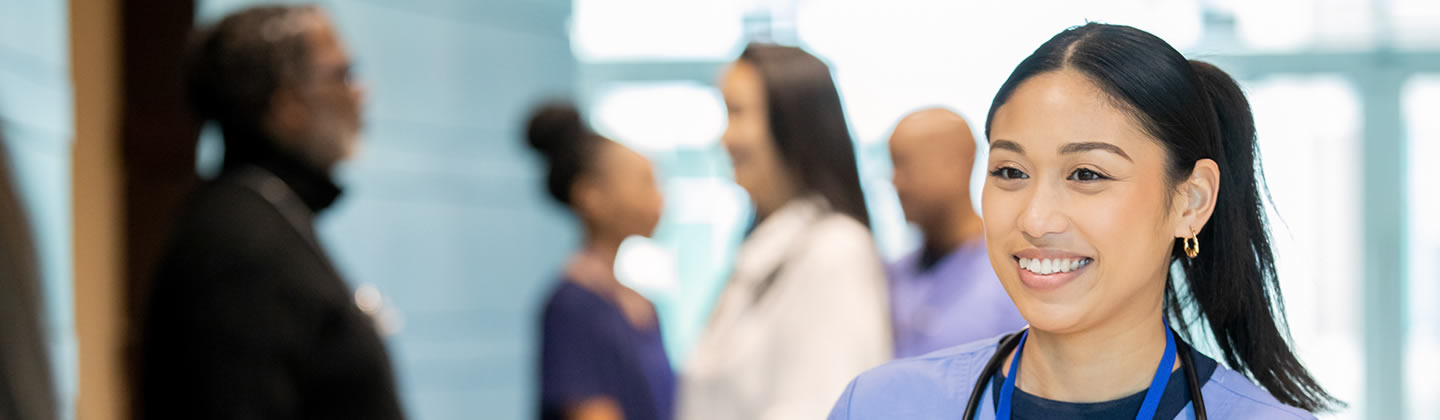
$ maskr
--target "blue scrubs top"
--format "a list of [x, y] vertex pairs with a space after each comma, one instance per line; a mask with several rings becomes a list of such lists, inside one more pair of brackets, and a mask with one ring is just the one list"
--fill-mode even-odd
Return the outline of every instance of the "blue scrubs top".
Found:
[[966, 244], [930, 264], [926, 264], [925, 250], [917, 251], [886, 267], [889, 285], [895, 358], [913, 357], [1020, 329], [1027, 324], [1004, 289], [989, 261], [983, 238]]
[[[1147, 394], [1148, 389], [1116, 400], [1091, 403], [1076, 403], [1051, 400], [1027, 393], [1023, 389], [1015, 388], [1012, 398], [1012, 418], [1023, 420], [1099, 420], [1136, 418]], [[1188, 410], [1191, 402], [1191, 397], [1187, 379], [1183, 371], [1178, 371], [1170, 376], [1160, 398], [1154, 418], [1174, 418]], [[1215, 361], [1192, 349], [1191, 353], [1198, 383], [1204, 383], [1210, 378], [1218, 365]], [[991, 376], [991, 389], [1000, 389], [1006, 379], [1005, 372]], [[999, 393], [991, 393], [990, 403], [998, 407]]]
[[594, 397], [606, 397], [616, 400], [627, 420], [669, 420], [673, 418], [675, 386], [675, 378], [663, 346], [659, 325], [637, 329], [614, 303], [590, 290], [569, 281], [562, 281], [554, 289], [545, 306], [542, 320], [540, 382], [540, 418], [546, 420], [566, 418], [568, 409], [581, 402]]
[[[829, 416], [829, 420], [912, 419], [956, 419], [963, 413], [972, 390], [982, 371], [996, 351], [1000, 336], [918, 357], [891, 362], [863, 373], [849, 384]], [[1218, 365], [1208, 358], [1196, 358], [1197, 373], [1203, 378], [1206, 365], [1215, 365], [1201, 389], [1208, 417], [1216, 419], [1294, 419], [1298, 420], [1315, 419], [1310, 413], [1283, 404], [1243, 375]], [[1105, 403], [1068, 405], [1031, 396], [1024, 398], [1018, 389], [1013, 414], [1017, 418], [1026, 415], [1022, 405], [1050, 405], [1071, 412], [1087, 412], [1110, 418], [1104, 409], [1106, 404], [1124, 405], [1125, 399]], [[986, 378], [988, 383], [976, 419], [994, 419], [997, 383], [992, 378]], [[1194, 419], [1186, 390], [1181, 396], [1187, 401], [1174, 419]], [[1167, 395], [1178, 377], [1183, 383], [1184, 376], [1178, 371], [1167, 388]], [[1133, 417], [1138, 404], [1127, 412]]]

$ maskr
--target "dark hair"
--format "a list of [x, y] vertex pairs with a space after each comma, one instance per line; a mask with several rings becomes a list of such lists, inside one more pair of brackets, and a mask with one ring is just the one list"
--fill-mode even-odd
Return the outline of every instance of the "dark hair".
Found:
[[260, 6], [242, 10], [226, 16], [217, 23], [196, 33], [187, 60], [187, 80], [188, 100], [192, 111], [202, 122], [215, 121], [226, 135], [226, 156], [232, 156], [231, 152], [246, 152], [247, 148], [264, 146], [242, 142], [263, 136], [262, 123], [269, 110], [271, 97], [277, 90], [301, 84], [313, 67], [309, 42], [304, 35], [308, 33], [307, 19], [320, 12], [315, 6]]
[[802, 191], [817, 193], [824, 197], [834, 209], [853, 218], [868, 227], [869, 219], [858, 172], [853, 142], [838, 93], [828, 66], [816, 57], [799, 48], [764, 44], [749, 44], [738, 60], [753, 65], [761, 75], [766, 93], [770, 130], [781, 159]]
[[1190, 337], [1187, 309], [1198, 310], [1231, 367], [1253, 378], [1281, 402], [1310, 411], [1324, 411], [1341, 404], [1317, 383], [1291, 349], [1262, 200], [1264, 182], [1259, 167], [1254, 121], [1247, 99], [1236, 82], [1219, 68], [1205, 62], [1188, 60], [1159, 37], [1132, 27], [1093, 23], [1064, 30], [1045, 43], [1018, 65], [994, 98], [986, 125], [987, 139], [996, 112], [1023, 82], [1042, 73], [1064, 69], [1080, 72], [1101, 88], [1118, 108], [1130, 113], [1167, 151], [1166, 178], [1172, 189], [1189, 176], [1197, 160], [1214, 159], [1221, 173], [1218, 197], [1208, 226], [1197, 234], [1206, 250], [1194, 259], [1186, 258], [1178, 240], [1172, 249], [1171, 261], [1178, 261], [1189, 293], [1182, 297], [1176, 290], [1173, 278], [1166, 278], [1165, 309], [1185, 336]]
[[596, 148], [604, 139], [587, 128], [580, 113], [574, 105], [566, 102], [553, 102], [542, 106], [533, 112], [528, 124], [526, 135], [528, 144], [546, 160], [548, 167], [546, 184], [549, 193], [556, 201], [567, 206], [572, 205], [570, 191], [577, 178], [591, 170], [594, 162]]
[[39, 419], [56, 419], [54, 391], [42, 319], [43, 308], [35, 248], [31, 240], [29, 225], [10, 171], [6, 142], [0, 137], [0, 418]]

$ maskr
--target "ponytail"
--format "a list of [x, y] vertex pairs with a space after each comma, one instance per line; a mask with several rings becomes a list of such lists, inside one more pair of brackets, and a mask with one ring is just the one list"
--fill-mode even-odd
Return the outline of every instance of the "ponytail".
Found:
[[1213, 143], [1209, 157], [1217, 163], [1222, 174], [1215, 209], [1207, 225], [1196, 235], [1206, 250], [1194, 258], [1186, 258], [1178, 240], [1171, 257], [1178, 261], [1190, 294], [1184, 305], [1171, 282], [1167, 282], [1166, 303], [1171, 316], [1186, 335], [1190, 335], [1183, 311], [1188, 306], [1198, 309], [1229, 367], [1252, 377], [1281, 402], [1313, 412], [1332, 408], [1341, 403], [1324, 390], [1301, 363], [1291, 347], [1261, 195], [1265, 186], [1258, 162], [1255, 126], [1249, 103], [1237, 83], [1223, 71], [1211, 64], [1192, 60], [1191, 64], [1203, 97], [1213, 110]]

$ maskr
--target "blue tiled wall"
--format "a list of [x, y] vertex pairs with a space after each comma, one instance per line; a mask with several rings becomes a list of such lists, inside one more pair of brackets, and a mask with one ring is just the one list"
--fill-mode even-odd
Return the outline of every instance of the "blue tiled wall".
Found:
[[64, 418], [71, 418], [75, 391], [76, 342], [73, 329], [71, 242], [70, 154], [73, 135], [72, 88], [69, 69], [68, 2], [61, 0], [0, 0], [0, 132], [9, 153], [39, 253], [53, 361], [61, 392]]

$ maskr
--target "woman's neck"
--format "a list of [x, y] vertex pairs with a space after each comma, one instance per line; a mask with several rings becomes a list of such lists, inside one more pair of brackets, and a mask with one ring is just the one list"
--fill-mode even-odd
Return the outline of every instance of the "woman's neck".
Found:
[[570, 281], [604, 295], [610, 295], [622, 285], [614, 275], [614, 266], [619, 247], [623, 239], [613, 239], [614, 235], [606, 235], [603, 230], [593, 228], [587, 224], [581, 249], [569, 260], [566, 266], [566, 274]]
[[649, 301], [637, 292], [624, 285], [614, 276], [614, 265], [619, 248], [624, 239], [618, 235], [607, 235], [591, 229], [587, 234], [584, 248], [579, 256], [573, 260], [568, 270], [571, 280], [603, 296], [619, 307], [629, 322], [637, 328], [655, 328], [657, 322], [655, 310]]
[[1167, 333], [1162, 320], [1162, 307], [1158, 298], [1152, 307], [1131, 311], [1094, 328], [1072, 333], [1052, 333], [1031, 328], [1023, 353], [1017, 386], [1029, 393], [1052, 400], [1070, 402], [1098, 402], [1115, 400], [1147, 389], [1163, 356]]
[[585, 242], [585, 248], [584, 252], [611, 267], [615, 266], [615, 256], [621, 252], [621, 243], [619, 240], [605, 239], [605, 237], [587, 236]]
[[775, 180], [773, 187], [772, 194], [762, 202], [757, 201], [754, 209], [755, 211], [754, 219], [756, 226], [772, 215], [796, 200], [806, 198], [810, 194], [803, 193], [794, 187], [790, 181], [784, 180]]
[[[603, 270], [608, 273], [613, 273], [614, 264], [617, 257], [619, 248], [623, 240], [610, 239], [607, 235], [592, 233], [587, 234], [582, 251], [590, 262], [600, 265], [598, 268]], [[619, 283], [613, 276], [603, 276], [611, 282]]]

